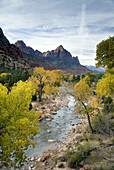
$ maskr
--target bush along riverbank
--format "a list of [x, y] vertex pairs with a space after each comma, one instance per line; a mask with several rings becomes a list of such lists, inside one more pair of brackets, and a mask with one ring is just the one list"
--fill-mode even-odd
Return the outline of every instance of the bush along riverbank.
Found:
[[61, 146], [54, 150], [49, 150], [40, 157], [34, 158], [36, 157], [29, 158], [29, 163], [31, 160], [31, 166], [27, 169], [46, 170], [52, 170], [50, 169], [56, 170], [63, 169], [68, 170], [72, 169], [81, 170], [113, 170], [114, 166], [113, 167], [114, 163], [113, 159], [114, 155], [113, 149], [114, 149], [113, 126], [114, 119], [114, 115], [112, 112], [107, 114], [103, 113], [96, 114], [96, 115], [92, 121], [92, 125], [94, 128], [94, 133], [90, 134], [88, 130], [88, 124], [86, 119], [82, 120], [76, 127], [73, 127], [66, 138], [66, 140]]

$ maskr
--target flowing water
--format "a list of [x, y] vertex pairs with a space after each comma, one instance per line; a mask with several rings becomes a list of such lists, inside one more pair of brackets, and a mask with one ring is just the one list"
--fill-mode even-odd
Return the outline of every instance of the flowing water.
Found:
[[[39, 128], [40, 133], [35, 136], [34, 141], [38, 143], [35, 146], [35, 148], [29, 148], [26, 152], [26, 156], [30, 157], [31, 156], [39, 156], [44, 152], [48, 151], [49, 149], [53, 149], [55, 148], [63, 142], [65, 141], [65, 138], [68, 133], [72, 128], [71, 123], [76, 123], [80, 121], [80, 119], [77, 119], [73, 113], [74, 109], [75, 101], [73, 97], [74, 96], [68, 96], [69, 102], [67, 107], [63, 107], [59, 110], [58, 110], [56, 115], [52, 115], [53, 119], [50, 121], [42, 120], [41, 122], [41, 126]], [[48, 140], [53, 140], [56, 142], [52, 143], [49, 143]], [[52, 133], [48, 133], [47, 130], [50, 130], [51, 132]]]

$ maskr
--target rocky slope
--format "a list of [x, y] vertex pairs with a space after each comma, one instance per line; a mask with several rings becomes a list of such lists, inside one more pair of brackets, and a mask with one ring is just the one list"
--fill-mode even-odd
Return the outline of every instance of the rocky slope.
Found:
[[6, 37], [5, 37], [3, 32], [1, 28], [0, 29], [0, 69], [7, 69], [5, 70], [14, 69], [20, 68], [23, 69], [29, 69], [30, 67], [30, 66], [29, 62], [25, 61], [27, 60], [23, 58], [23, 54], [22, 53], [15, 45], [11, 44], [10, 43]]

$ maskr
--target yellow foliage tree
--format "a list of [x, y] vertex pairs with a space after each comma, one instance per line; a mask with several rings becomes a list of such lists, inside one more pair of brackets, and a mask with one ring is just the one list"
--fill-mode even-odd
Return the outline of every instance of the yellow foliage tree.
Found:
[[106, 77], [104, 77], [98, 81], [97, 85], [97, 89], [96, 92], [98, 96], [108, 95], [112, 95], [114, 92], [114, 74], [106, 73], [105, 76]]
[[[46, 91], [46, 93], [49, 94], [53, 92], [53, 93], [56, 92], [57, 92], [57, 87], [55, 90], [55, 83], [58, 78], [56, 73], [55, 72], [55, 71], [46, 70], [42, 67], [36, 67], [35, 69], [34, 67], [33, 74], [34, 78], [32, 77], [33, 78], [31, 79], [35, 79], [31, 82], [35, 82], [36, 86], [37, 84], [38, 89], [39, 101], [42, 101], [42, 94], [45, 89]], [[36, 80], [37, 77], [37, 82]]]
[[86, 82], [85, 79], [83, 79], [79, 81], [74, 87], [74, 97], [76, 101], [76, 103], [75, 107], [77, 111], [83, 113], [81, 114], [86, 114], [87, 116], [88, 122], [90, 129], [91, 134], [93, 131], [90, 120], [90, 115], [88, 114], [92, 111], [91, 110], [88, 106], [88, 102], [89, 102], [90, 95], [92, 92], [89, 86]]
[[96, 96], [92, 96], [91, 101], [89, 104], [90, 107], [95, 109], [98, 110], [99, 110], [100, 107], [101, 109], [102, 103], [102, 99], [100, 99], [100, 98]]
[[86, 77], [85, 76], [84, 80], [86, 84], [90, 85], [90, 78], [87, 74]]
[[1, 164], [7, 167], [16, 167], [14, 168], [21, 166], [25, 160], [24, 151], [25, 150], [30, 146], [28, 145], [33, 145], [34, 147], [35, 143], [32, 140], [34, 136], [38, 133], [38, 127], [39, 123], [38, 120], [39, 114], [35, 112], [32, 110], [29, 111], [29, 106], [31, 101], [33, 90], [31, 83], [30, 83], [19, 81], [18, 83], [13, 86], [11, 92], [8, 93], [8, 89], [0, 83], [0, 133], [0, 152]]

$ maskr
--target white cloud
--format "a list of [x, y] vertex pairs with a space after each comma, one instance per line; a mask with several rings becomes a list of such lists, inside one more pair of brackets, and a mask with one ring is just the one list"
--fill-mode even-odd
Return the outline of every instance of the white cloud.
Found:
[[95, 0], [97, 1], [91, 0], [48, 0], [0, 0], [0, 24], [3, 29], [5, 34], [12, 44], [19, 39], [24, 40], [26, 44], [30, 46], [43, 52], [44, 51], [55, 49], [58, 45], [62, 44], [68, 51], [70, 51], [73, 56], [78, 56], [82, 64], [90, 64], [94, 64], [95, 62], [94, 58], [95, 58], [96, 45], [102, 40], [107, 38], [113, 35], [114, 24], [113, 20], [114, 14], [114, 2], [111, 0]]

